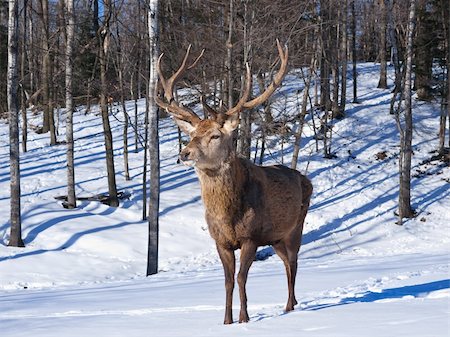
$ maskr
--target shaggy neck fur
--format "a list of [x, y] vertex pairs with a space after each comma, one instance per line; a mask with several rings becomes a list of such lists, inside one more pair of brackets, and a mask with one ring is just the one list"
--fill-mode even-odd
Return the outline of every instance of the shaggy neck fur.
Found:
[[211, 215], [227, 222], [232, 220], [233, 215], [239, 210], [240, 206], [242, 188], [245, 179], [244, 170], [240, 161], [236, 156], [230, 156], [230, 159], [224, 163], [216, 170], [203, 170], [197, 169], [197, 173], [201, 184], [202, 198], [207, 212]]

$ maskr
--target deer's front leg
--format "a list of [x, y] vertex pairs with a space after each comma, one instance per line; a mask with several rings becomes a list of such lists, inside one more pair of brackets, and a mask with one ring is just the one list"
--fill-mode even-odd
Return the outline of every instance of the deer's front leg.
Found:
[[223, 265], [224, 272], [225, 278], [226, 300], [226, 306], [225, 313], [224, 324], [229, 324], [233, 323], [232, 312], [232, 301], [234, 285], [235, 265], [235, 258], [234, 251], [230, 249], [225, 248], [218, 245], [216, 245], [221, 261]]
[[240, 323], [249, 321], [249, 318], [247, 310], [247, 304], [246, 285], [248, 273], [249, 269], [254, 260], [256, 252], [257, 247], [252, 241], [247, 241], [241, 245], [240, 265], [240, 269], [238, 275], [238, 281], [240, 298], [241, 306], [239, 320]]

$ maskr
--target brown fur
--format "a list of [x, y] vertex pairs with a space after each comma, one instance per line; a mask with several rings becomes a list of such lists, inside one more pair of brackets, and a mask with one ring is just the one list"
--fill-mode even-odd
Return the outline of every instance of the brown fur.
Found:
[[[174, 86], [184, 72], [195, 65], [203, 53], [189, 66], [187, 62], [191, 46], [189, 46], [179, 69], [168, 79], [164, 78], [161, 68], [162, 55], [158, 58], [157, 67], [159, 82], [156, 88], [155, 102], [173, 116], [179, 127], [192, 139], [180, 155], [180, 159], [188, 165], [194, 165], [201, 183], [202, 195], [206, 210], [206, 218], [211, 236], [215, 239], [218, 252], [224, 268], [226, 295], [226, 308], [224, 324], [232, 323], [232, 296], [234, 287], [235, 267], [235, 250], [241, 248], [240, 267], [237, 279], [241, 305], [239, 322], [249, 321], [247, 310], [246, 282], [249, 269], [254, 259], [257, 247], [270, 244], [285, 264], [289, 293], [286, 311], [292, 310], [297, 303], [294, 292], [298, 253], [300, 246], [304, 220], [307, 212], [312, 191], [312, 186], [309, 180], [298, 172], [282, 166], [259, 167], [245, 159], [237, 157], [234, 151], [233, 134], [239, 123], [239, 114], [244, 109], [251, 109], [265, 102], [281, 83], [287, 71], [288, 61], [288, 47], [283, 48], [277, 39], [277, 45], [280, 61], [280, 69], [264, 92], [249, 101], [251, 86], [251, 77], [250, 67], [246, 64], [246, 81], [242, 96], [235, 106], [222, 113], [217, 112], [206, 104], [206, 100], [202, 99], [202, 103], [206, 112], [210, 113], [211, 119], [202, 120], [191, 110], [174, 100]], [[163, 89], [164, 99], [158, 94], [159, 88]]]
[[247, 322], [249, 319], [247, 311], [247, 300], [245, 286], [249, 269], [253, 261], [258, 246], [272, 245], [285, 264], [288, 280], [289, 296], [285, 311], [293, 310], [296, 301], [294, 291], [298, 252], [300, 247], [304, 220], [307, 212], [312, 191], [312, 186], [309, 180], [299, 172], [280, 165], [264, 167], [254, 165], [246, 159], [236, 156], [233, 145], [232, 128], [228, 128], [212, 120], [202, 120], [190, 133], [191, 141], [179, 155], [184, 162], [193, 162], [201, 184], [202, 198], [205, 205], [207, 222], [210, 234], [214, 240], [224, 267], [226, 291], [226, 309], [224, 323], [232, 323], [232, 294], [234, 286], [235, 264], [234, 250], [241, 249], [240, 266], [238, 277], [241, 305], [239, 322]]

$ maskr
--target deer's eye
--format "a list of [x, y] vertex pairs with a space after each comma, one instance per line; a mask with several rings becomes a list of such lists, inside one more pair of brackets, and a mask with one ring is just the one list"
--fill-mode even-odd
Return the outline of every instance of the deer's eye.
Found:
[[216, 134], [214, 135], [212, 135], [210, 139], [212, 140], [217, 139], [221, 138], [220, 137], [220, 135]]

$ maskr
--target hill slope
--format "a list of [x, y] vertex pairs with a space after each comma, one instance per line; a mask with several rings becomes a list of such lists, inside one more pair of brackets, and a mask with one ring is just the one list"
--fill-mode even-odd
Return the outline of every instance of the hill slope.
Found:
[[[414, 119], [412, 199], [419, 215], [398, 227], [394, 215], [398, 193], [397, 157], [398, 153], [398, 135], [393, 118], [388, 114], [390, 94], [388, 90], [376, 89], [378, 68], [372, 64], [359, 65], [359, 105], [348, 105], [346, 118], [335, 124], [332, 148], [338, 158], [326, 161], [316, 150], [310, 123], [305, 129], [299, 168], [311, 178], [315, 190], [307, 219], [299, 263], [297, 294], [300, 303], [292, 314], [282, 314], [288, 290], [281, 260], [267, 247], [259, 254], [269, 256], [263, 261], [256, 261], [250, 272], [248, 288], [250, 324], [222, 327], [224, 296], [222, 268], [206, 228], [198, 183], [194, 171], [177, 164], [177, 132], [171, 119], [161, 121], [161, 165], [160, 274], [145, 279], [147, 224], [141, 221], [142, 195], [142, 151], [130, 153], [131, 181], [124, 181], [122, 158], [123, 153], [121, 113], [117, 112], [111, 119], [114, 135], [118, 187], [131, 195], [117, 210], [93, 201], [82, 201], [76, 210], [66, 210], [53, 197], [65, 194], [65, 146], [48, 147], [48, 135], [30, 134], [29, 151], [21, 157], [24, 249], [8, 248], [9, 176], [7, 124], [0, 124], [0, 209], [6, 214], [0, 224], [0, 324], [3, 336], [75, 336], [86, 335], [113, 336], [154, 334], [181, 336], [195, 335], [296, 336], [303, 332], [311, 336], [448, 336], [450, 221], [450, 168], [441, 163], [427, 161], [436, 147], [439, 109], [437, 105], [414, 102]], [[90, 196], [107, 191], [101, 119], [95, 112], [86, 116], [81, 108], [75, 115], [76, 165], [77, 195]], [[289, 162], [292, 148], [272, 139], [268, 146], [267, 163]], [[277, 95], [279, 105], [287, 96], [287, 111], [295, 111], [294, 91], [301, 85], [292, 75]], [[382, 152], [388, 154], [384, 160], [377, 160], [376, 155]], [[138, 105], [142, 114], [144, 101]], [[61, 119], [61, 135], [65, 124]]]

